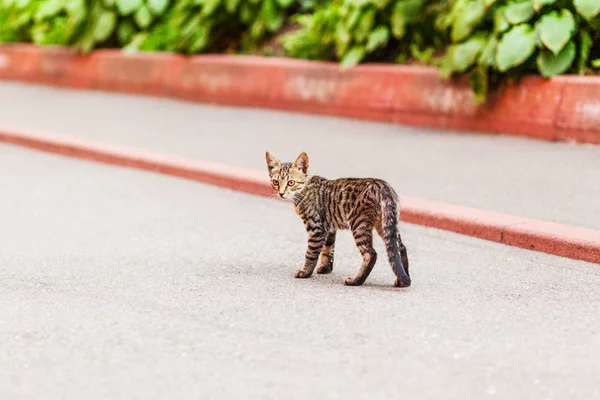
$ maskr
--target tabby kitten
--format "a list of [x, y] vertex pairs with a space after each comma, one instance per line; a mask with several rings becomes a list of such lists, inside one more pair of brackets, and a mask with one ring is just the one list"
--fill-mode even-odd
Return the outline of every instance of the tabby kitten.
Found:
[[407, 251], [401, 240], [398, 224], [398, 197], [393, 188], [383, 180], [368, 178], [348, 178], [329, 180], [319, 176], [308, 176], [309, 159], [305, 152], [300, 154], [294, 163], [281, 162], [267, 151], [266, 159], [272, 187], [281, 198], [293, 201], [296, 213], [302, 218], [308, 233], [308, 248], [306, 252], [304, 268], [295, 272], [295, 278], [309, 278], [316, 267], [320, 254], [321, 260], [317, 274], [330, 274], [333, 269], [335, 238], [337, 230], [350, 229], [363, 259], [362, 265], [356, 277], [346, 279], [345, 284], [349, 286], [359, 286], [363, 284], [375, 265], [377, 254], [373, 247], [373, 228], [381, 236], [385, 243], [389, 261], [396, 276], [395, 287], [407, 287], [411, 285], [408, 267]]

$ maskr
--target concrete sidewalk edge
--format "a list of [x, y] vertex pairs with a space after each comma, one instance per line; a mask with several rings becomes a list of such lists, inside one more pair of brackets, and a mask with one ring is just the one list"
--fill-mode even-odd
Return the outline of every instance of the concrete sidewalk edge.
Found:
[[[449, 231], [522, 248], [594, 263], [600, 263], [600, 231], [471, 208], [417, 198], [401, 196], [401, 221]], [[205, 161], [152, 153], [136, 149], [112, 145], [45, 133], [39, 133], [0, 129], [0, 142], [61, 155], [119, 166], [140, 169], [193, 180], [260, 196], [273, 197], [266, 173]]]
[[544, 140], [600, 144], [600, 77], [562, 76], [547, 80], [532, 75], [490, 97], [485, 105], [473, 104], [474, 95], [466, 78], [441, 83], [438, 69], [426, 67], [393, 65], [363, 65], [343, 71], [334, 63], [250, 56], [207, 55], [187, 57], [164, 53], [127, 53], [117, 50], [97, 50], [88, 55], [79, 55], [70, 49], [56, 46], [42, 47], [25, 44], [0, 45], [0, 79], [13, 80], [64, 87], [170, 97], [184, 100], [235, 106], [257, 107], [444, 129], [454, 129], [493, 134], [502, 133]]

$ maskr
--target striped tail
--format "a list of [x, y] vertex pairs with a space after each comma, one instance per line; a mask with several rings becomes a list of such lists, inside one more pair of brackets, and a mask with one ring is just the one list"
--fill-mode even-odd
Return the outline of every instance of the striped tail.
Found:
[[382, 200], [381, 198], [382, 214], [383, 238], [388, 256], [389, 261], [396, 276], [396, 286], [407, 287], [411, 285], [411, 280], [406, 271], [402, 261], [400, 250], [398, 210], [398, 197], [394, 190], [388, 185], [382, 186]]

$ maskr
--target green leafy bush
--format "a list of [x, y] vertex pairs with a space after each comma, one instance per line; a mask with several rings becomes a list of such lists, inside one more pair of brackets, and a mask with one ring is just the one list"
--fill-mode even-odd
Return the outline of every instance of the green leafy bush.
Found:
[[536, 72], [547, 78], [569, 72], [582, 73], [595, 64], [590, 62], [590, 57], [594, 49], [594, 43], [598, 44], [600, 37], [600, 24], [598, 16], [600, 12], [600, 1], [596, 0], [456, 0], [448, 14], [443, 17], [441, 27], [448, 32], [451, 41], [441, 65], [443, 79], [453, 74], [471, 71], [471, 83], [478, 96], [478, 100], [483, 100], [487, 91], [489, 78], [500, 76], [517, 77], [527, 73]]
[[308, 11], [321, 2], [313, 0], [99, 0], [1, 0], [0, 5], [0, 42], [30, 41], [42, 45], [71, 45], [85, 52], [98, 47], [123, 47], [131, 50], [166, 51], [190, 54], [206, 51], [223, 51], [229, 48], [254, 51], [265, 38], [281, 29], [292, 13]]
[[71, 1], [64, 4], [59, 0], [5, 0], [0, 3], [0, 41], [4, 42], [23, 41], [32, 41], [41, 45], [56, 44], [71, 44], [85, 17], [85, 0]]
[[362, 62], [383, 62], [394, 63], [417, 62], [440, 66], [442, 78], [446, 79], [456, 74], [468, 73], [478, 101], [484, 100], [489, 87], [495, 82], [534, 73], [547, 77], [568, 73], [584, 73], [600, 68], [600, 0], [0, 0], [0, 42], [31, 42], [41, 45], [67, 45], [86, 52], [98, 47], [148, 51], [162, 51], [192, 54], [207, 52], [227, 52], [258, 53], [272, 43], [280, 45], [287, 56], [305, 59], [338, 61], [346, 68]]
[[282, 37], [282, 43], [287, 54], [293, 57], [312, 59], [335, 59], [341, 61], [342, 66], [353, 66], [364, 60], [375, 61], [404, 61], [410, 56], [414, 59], [429, 61], [435, 52], [441, 50], [444, 43], [444, 35], [436, 27], [436, 19], [448, 6], [448, 1], [406, 0], [343, 0], [329, 3], [311, 15], [300, 15], [294, 19], [302, 28]]
[[314, 60], [330, 60], [335, 59], [335, 34], [336, 28], [340, 22], [340, 7], [337, 3], [333, 3], [319, 9], [313, 14], [300, 14], [292, 17], [292, 22], [300, 26], [300, 29], [295, 30], [288, 34], [282, 36], [280, 40], [282, 43], [286, 54], [296, 58]]
[[273, 34], [282, 28], [291, 12], [309, 9], [312, 5], [311, 1], [275, 0], [178, 0], [160, 22], [146, 32], [141, 32], [134, 37], [128, 47], [146, 50], [155, 50], [186, 53], [190, 54], [210, 50], [215, 51], [240, 50], [244, 52], [250, 52], [256, 50], [266, 36]]
[[73, 46], [83, 51], [88, 51], [101, 45], [118, 46], [126, 44], [131, 36], [124, 33], [129, 32], [133, 33], [147, 25], [154, 19], [160, 17], [168, 4], [168, 0], [100, 0], [3, 0], [0, 10], [0, 19], [3, 23], [0, 27], [0, 41], [6, 42], [21, 41], [29, 41], [41, 45], [68, 45]]
[[454, 74], [470, 73], [470, 79], [478, 101], [484, 100], [491, 82], [497, 81], [501, 77], [515, 78], [534, 72], [547, 78], [569, 72], [581, 73], [600, 66], [600, 31], [600, 0], [465, 0], [443, 1], [408, 0], [341, 0], [329, 3], [312, 14], [296, 16], [293, 20], [300, 25], [299, 29], [282, 37], [282, 43], [287, 54], [295, 58], [338, 60], [342, 66], [351, 66], [363, 61], [385, 61], [389, 62], [420, 61], [440, 66], [442, 78], [446, 79]]
[[27, 15], [18, 6], [15, 1], [5, 1], [0, 3], [0, 43], [23, 41], [27, 41], [27, 34], [28, 22], [31, 17]]

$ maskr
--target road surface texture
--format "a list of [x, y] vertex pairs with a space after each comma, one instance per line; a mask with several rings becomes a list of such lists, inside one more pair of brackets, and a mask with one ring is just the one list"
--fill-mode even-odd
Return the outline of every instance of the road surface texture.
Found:
[[[306, 232], [289, 203], [246, 195], [167, 176], [74, 160], [7, 146], [0, 146], [0, 373], [0, 398], [5, 399], [355, 399], [482, 399], [588, 399], [600, 397], [600, 321], [597, 317], [600, 298], [600, 272], [595, 265], [505, 246], [437, 230], [401, 224], [411, 263], [412, 288], [394, 289], [391, 269], [382, 257], [364, 287], [345, 287], [342, 280], [356, 272], [361, 261], [349, 234], [338, 235], [334, 273], [305, 280], [293, 279], [293, 272], [302, 264]], [[382, 255], [384, 246], [378, 238], [376, 247]]]
[[0, 83], [0, 127], [10, 127], [70, 135], [106, 142], [149, 149], [153, 151], [222, 162], [266, 171], [264, 156], [266, 149], [281, 158], [292, 159], [305, 150], [311, 159], [312, 172], [331, 178], [346, 176], [375, 176], [388, 180], [401, 194], [534, 218], [600, 229], [600, 146], [553, 143], [510, 137], [454, 133], [405, 127], [389, 124], [380, 124], [328, 117], [319, 117], [270, 111], [208, 106], [157, 98], [49, 88], [13, 83]]

